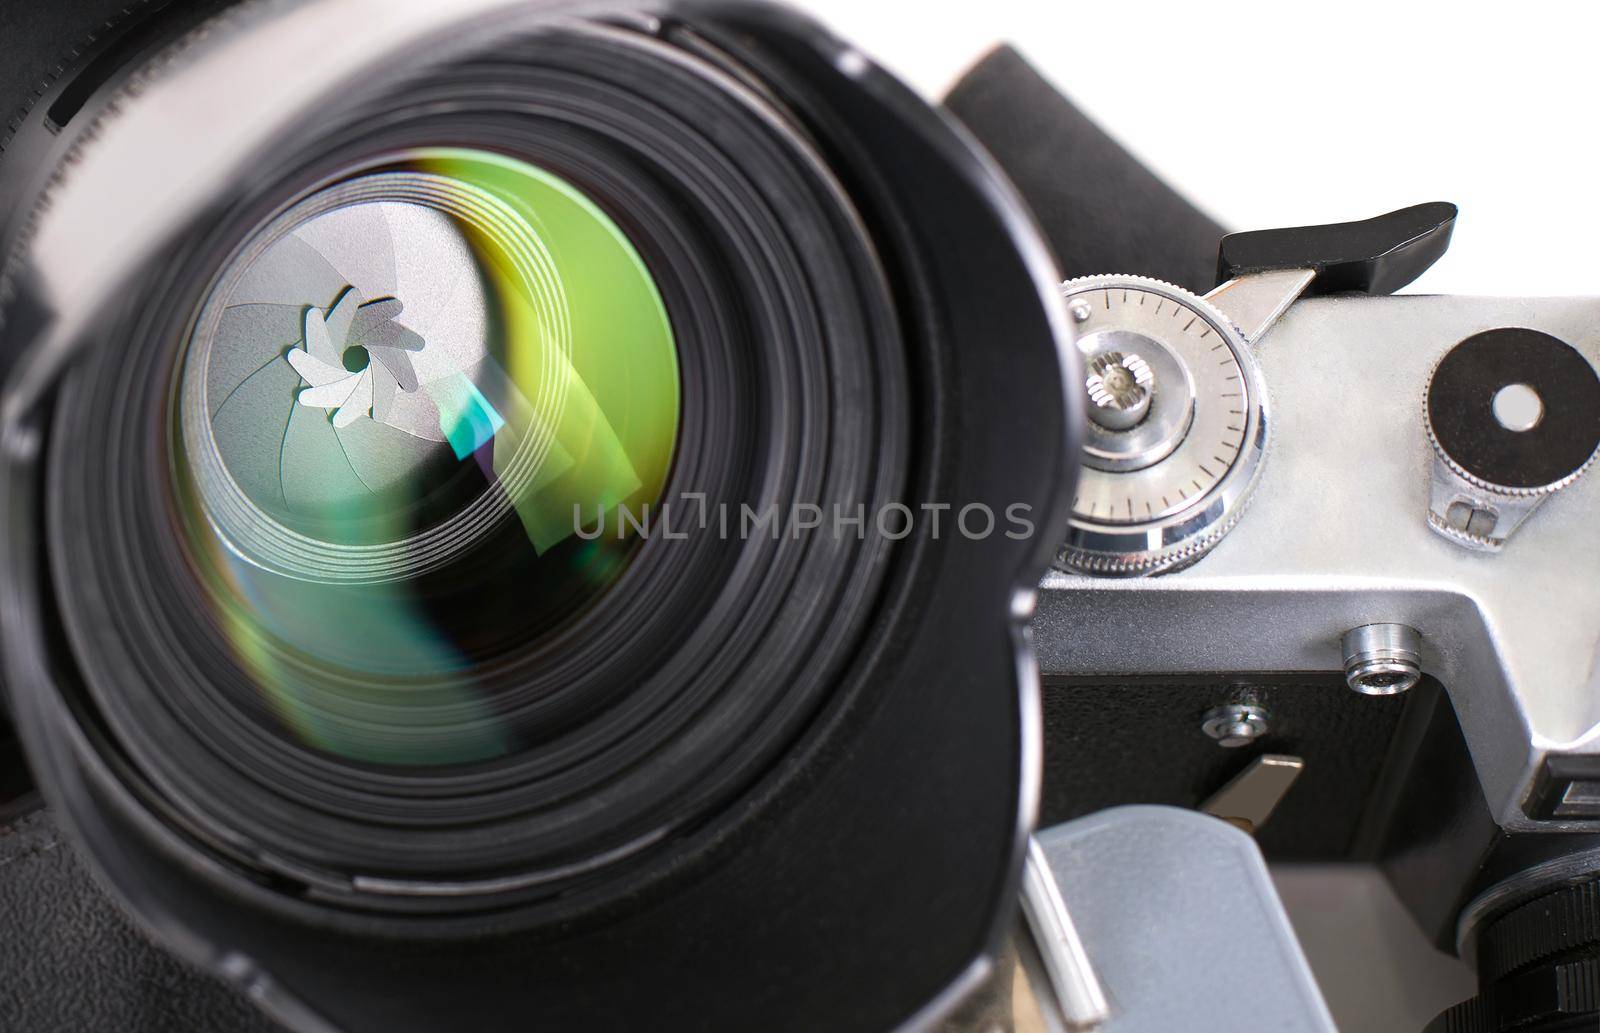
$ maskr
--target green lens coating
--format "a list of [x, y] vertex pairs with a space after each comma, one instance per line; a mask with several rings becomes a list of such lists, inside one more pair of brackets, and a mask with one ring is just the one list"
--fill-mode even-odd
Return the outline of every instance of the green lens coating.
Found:
[[378, 764], [433, 765], [487, 760], [521, 748], [504, 694], [484, 672], [501, 668], [592, 607], [622, 575], [640, 543], [620, 514], [658, 505], [672, 464], [680, 405], [676, 347], [665, 307], [645, 263], [618, 224], [570, 182], [525, 162], [482, 150], [415, 150], [359, 171], [292, 203], [244, 242], [198, 314], [176, 394], [176, 476], [192, 553], [238, 664], [283, 729], [316, 750]]

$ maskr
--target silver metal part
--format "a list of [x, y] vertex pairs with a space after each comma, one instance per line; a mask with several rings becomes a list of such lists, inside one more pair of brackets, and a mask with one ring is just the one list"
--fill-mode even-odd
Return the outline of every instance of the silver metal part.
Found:
[[[1184, 440], [1192, 426], [1195, 411], [1194, 384], [1183, 360], [1156, 338], [1128, 330], [1107, 329], [1089, 332], [1078, 339], [1086, 370], [1085, 387], [1090, 418], [1084, 442], [1084, 462], [1097, 471], [1128, 472], [1146, 469], [1168, 457]], [[1099, 369], [1119, 380], [1115, 371], [1122, 370], [1136, 390], [1126, 391], [1127, 405], [1118, 408], [1106, 389], [1105, 375], [1096, 375]]]
[[[1546, 499], [1574, 482], [1582, 470], [1553, 484], [1532, 488], [1511, 488], [1492, 484], [1472, 475], [1452, 460], [1435, 438], [1430, 424], [1427, 435], [1436, 452], [1430, 473], [1430, 492], [1427, 522], [1432, 530], [1460, 547], [1480, 552], [1499, 553], [1514, 533]], [[1544, 403], [1534, 389], [1524, 384], [1511, 384], [1499, 390], [1490, 403], [1493, 416], [1505, 429], [1521, 433], [1535, 428], [1544, 418]]]
[[1261, 707], [1253, 704], [1235, 703], [1217, 707], [1207, 712], [1202, 719], [1202, 731], [1226, 748], [1234, 748], [1249, 744], [1267, 733], [1269, 729], [1269, 714]]
[[1058, 557], [1063, 568], [1110, 576], [1144, 575], [1174, 569], [1198, 558], [1234, 524], [1250, 491], [1265, 448], [1266, 394], [1244, 341], [1226, 318], [1196, 296], [1166, 283], [1133, 276], [1108, 276], [1069, 281], [1063, 288], [1079, 326], [1078, 345], [1091, 372], [1098, 363], [1116, 367], [1115, 356], [1137, 355], [1150, 370], [1148, 411], [1131, 423], [1097, 399], [1093, 376], [1086, 384], [1092, 414], [1069, 539]]
[[1411, 689], [1421, 677], [1420, 655], [1420, 636], [1414, 628], [1401, 624], [1388, 623], [1364, 625], [1346, 632], [1341, 639], [1346, 680], [1350, 688], [1365, 695], [1380, 696], [1399, 694]]
[[1293, 756], [1268, 754], [1259, 757], [1198, 807], [1202, 812], [1221, 819], [1252, 835], [1264, 825], [1304, 769], [1304, 759]]
[[[1576, 482], [1589, 463], [1552, 483], [1531, 487], [1515, 487], [1492, 483], [1468, 471], [1451, 457], [1438, 439], [1424, 405], [1424, 425], [1436, 457], [1431, 467], [1427, 525], [1436, 533], [1460, 547], [1479, 552], [1498, 553], [1545, 500]], [[1498, 390], [1491, 400], [1490, 411], [1494, 420], [1506, 430], [1519, 434], [1534, 430], [1546, 416], [1545, 402], [1531, 385], [1511, 382]]]
[[1086, 387], [1090, 402], [1090, 417], [1098, 426], [1111, 431], [1126, 431], [1140, 423], [1149, 412], [1154, 384], [1154, 375], [1148, 363], [1136, 353], [1124, 354], [1114, 351], [1105, 351], [1090, 357], [1086, 372]]
[[1249, 344], [1254, 345], [1310, 285], [1317, 274], [1314, 269], [1272, 271], [1252, 274], [1230, 280], [1209, 292], [1204, 298], [1230, 320]]
[[1030, 839], [1024, 864], [1021, 909], [1030, 930], [1066, 1029], [1075, 1031], [1096, 1029], [1108, 1018], [1110, 1011], [1104, 991], [1097, 979], [1045, 855], [1036, 840]]
[[[1033, 634], [1044, 674], [1332, 671], [1344, 669], [1340, 638], [1350, 628], [1377, 622], [1405, 624], [1421, 632], [1421, 668], [1439, 679], [1450, 694], [1492, 814], [1508, 829], [1596, 829], [1597, 822], [1530, 819], [1521, 811], [1546, 752], [1600, 753], [1600, 550], [1593, 547], [1600, 478], [1581, 478], [1544, 505], [1540, 519], [1522, 528], [1517, 549], [1491, 561], [1443, 540], [1415, 517], [1426, 505], [1433, 451], [1423, 430], [1420, 400], [1435, 362], [1459, 341], [1484, 330], [1510, 326], [1546, 331], [1600, 363], [1600, 300], [1575, 298], [1517, 299], [1410, 296], [1306, 299], [1289, 308], [1257, 355], [1273, 393], [1273, 459], [1254, 494], [1249, 515], [1202, 563], [1162, 578], [1107, 580], [1053, 571], [1042, 583]], [[1363, 404], [1373, 399], [1412, 400], [1401, 404]]]
[[1436, 456], [1430, 472], [1427, 526], [1440, 536], [1462, 548], [1485, 553], [1498, 553], [1521, 525], [1540, 507], [1550, 493], [1538, 492], [1507, 493], [1495, 491], [1482, 484], [1460, 476], [1445, 459]]
[[1235, 1033], [1240, 1030], [1272, 1030], [1284, 1033], [1333, 1033], [1334, 1026], [1253, 838], [1228, 824], [1201, 813], [1168, 807], [1136, 806], [1110, 809], [1039, 832], [1036, 839], [1062, 896], [1073, 902], [1073, 918], [1112, 1004], [1111, 1016], [1100, 1027], [1102, 1033]]

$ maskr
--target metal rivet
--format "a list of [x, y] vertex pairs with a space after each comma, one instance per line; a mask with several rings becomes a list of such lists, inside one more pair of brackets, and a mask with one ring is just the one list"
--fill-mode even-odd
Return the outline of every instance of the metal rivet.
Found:
[[1224, 747], [1233, 748], [1249, 744], [1267, 733], [1269, 729], [1267, 712], [1264, 708], [1251, 704], [1236, 703], [1217, 707], [1207, 712], [1202, 718], [1202, 730]]

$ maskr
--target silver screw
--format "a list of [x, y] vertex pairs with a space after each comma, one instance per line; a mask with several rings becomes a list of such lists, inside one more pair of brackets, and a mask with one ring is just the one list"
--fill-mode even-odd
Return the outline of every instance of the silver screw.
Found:
[[1207, 712], [1202, 718], [1202, 730], [1225, 748], [1234, 748], [1249, 744], [1267, 733], [1269, 729], [1267, 710], [1254, 704], [1235, 703], [1217, 707]]
[[1346, 632], [1341, 639], [1347, 684], [1354, 690], [1366, 695], [1382, 696], [1402, 693], [1413, 687], [1420, 678], [1420, 634], [1416, 629], [1400, 624], [1387, 623], [1365, 625]]
[[1083, 299], [1075, 299], [1070, 306], [1070, 312], [1075, 322], [1080, 323], [1088, 321], [1092, 314], [1092, 309], [1089, 303]]

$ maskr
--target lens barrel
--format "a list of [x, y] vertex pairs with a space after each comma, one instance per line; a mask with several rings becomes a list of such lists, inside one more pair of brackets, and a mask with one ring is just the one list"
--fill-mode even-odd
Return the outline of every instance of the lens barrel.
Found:
[[1592, 879], [1551, 889], [1512, 907], [1484, 924], [1476, 939], [1480, 994], [1442, 1013], [1429, 1024], [1426, 1033], [1499, 1033], [1514, 1030], [1530, 1033], [1564, 1033], [1594, 1029], [1600, 1021], [1600, 880]]
[[[4, 269], [5, 343], [17, 353], [3, 407], [7, 685], [45, 795], [128, 906], [171, 948], [237, 982], [291, 1029], [520, 1029], [539, 1026], [869, 1028], [932, 1019], [986, 969], [1005, 928], [1032, 803], [1037, 697], [1024, 631], [1031, 589], [1058, 539], [1077, 445], [1076, 377], [1045, 248], [1006, 185], [956, 129], [856, 52], [789, 11], [764, 5], [427, 4], [244, 5], [105, 83], [86, 104], [60, 169], [43, 177]], [[971, 506], [992, 514], [981, 536], [954, 521]]]

